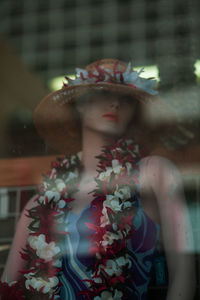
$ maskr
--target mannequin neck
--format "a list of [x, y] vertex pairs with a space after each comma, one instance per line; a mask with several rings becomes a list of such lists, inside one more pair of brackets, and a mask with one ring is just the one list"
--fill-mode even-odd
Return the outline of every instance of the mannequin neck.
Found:
[[110, 136], [108, 137], [103, 134], [87, 128], [83, 128], [82, 137], [82, 161], [84, 168], [84, 172], [85, 176], [88, 176], [95, 177], [97, 168], [98, 161], [99, 160], [95, 157], [101, 154], [103, 147], [104, 147], [110, 144], [112, 139], [114, 138]]

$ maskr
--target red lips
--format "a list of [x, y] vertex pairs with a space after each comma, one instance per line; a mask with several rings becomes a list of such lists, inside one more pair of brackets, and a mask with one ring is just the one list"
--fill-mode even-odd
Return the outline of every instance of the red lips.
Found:
[[103, 117], [108, 119], [114, 122], [118, 122], [119, 120], [118, 116], [116, 114], [112, 113], [107, 113], [103, 115]]

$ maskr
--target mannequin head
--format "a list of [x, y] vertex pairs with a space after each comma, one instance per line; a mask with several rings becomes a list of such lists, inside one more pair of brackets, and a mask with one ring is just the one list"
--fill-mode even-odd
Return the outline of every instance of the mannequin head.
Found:
[[106, 137], [119, 137], [125, 134], [128, 128], [133, 121], [136, 114], [137, 105], [138, 101], [134, 99], [127, 94], [119, 94], [107, 91], [101, 91], [97, 92], [92, 92], [82, 95], [77, 102], [77, 109], [80, 115], [81, 122], [82, 126], [82, 130], [90, 130], [98, 134], [102, 134]]

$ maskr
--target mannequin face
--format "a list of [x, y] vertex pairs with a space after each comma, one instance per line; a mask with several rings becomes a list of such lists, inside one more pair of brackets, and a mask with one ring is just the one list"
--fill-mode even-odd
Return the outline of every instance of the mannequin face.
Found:
[[128, 97], [111, 94], [104, 95], [96, 94], [87, 101], [79, 105], [78, 109], [81, 115], [83, 130], [90, 130], [95, 131], [102, 134], [106, 136], [114, 137], [118, 137], [122, 135], [126, 132], [127, 127], [134, 116], [136, 105], [135, 105], [137, 100], [131, 99]]

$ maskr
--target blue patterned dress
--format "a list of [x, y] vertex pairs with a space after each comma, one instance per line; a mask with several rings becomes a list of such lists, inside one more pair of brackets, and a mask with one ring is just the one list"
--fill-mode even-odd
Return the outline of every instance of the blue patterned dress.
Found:
[[[71, 234], [66, 235], [64, 243], [62, 247], [69, 250], [63, 259], [62, 270], [60, 278], [62, 285], [60, 291], [60, 298], [63, 300], [73, 300], [77, 299], [81, 300], [86, 299], [85, 296], [79, 295], [79, 292], [87, 289], [87, 285], [81, 280], [86, 279], [90, 279], [91, 270], [88, 268], [92, 265], [94, 265], [94, 257], [92, 258], [89, 254], [89, 241], [88, 237], [91, 233], [85, 223], [90, 221], [91, 210], [89, 204], [77, 215], [70, 211], [67, 216], [66, 221], [66, 225], [65, 229]], [[136, 231], [133, 236], [133, 238], [128, 241], [128, 248], [134, 255], [130, 258], [132, 262], [132, 274], [134, 274], [134, 290], [127, 288], [127, 299], [138, 300], [143, 300], [147, 299], [147, 292], [148, 286], [151, 276], [151, 271], [155, 252], [155, 248], [158, 241], [159, 240], [160, 230], [159, 226], [150, 219], [146, 214], [141, 205], [141, 201], [139, 195], [139, 187], [137, 186], [138, 190], [138, 194], [136, 206], [138, 207], [137, 212], [133, 220], [133, 224]]]

